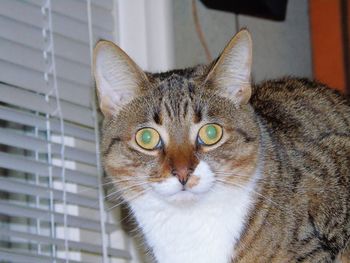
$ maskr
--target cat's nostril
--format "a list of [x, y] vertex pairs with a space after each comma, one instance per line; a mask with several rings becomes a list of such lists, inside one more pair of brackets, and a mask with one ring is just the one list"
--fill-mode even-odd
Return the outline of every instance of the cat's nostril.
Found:
[[184, 186], [187, 182], [193, 171], [194, 170], [189, 168], [183, 169], [178, 170], [174, 168], [171, 171], [171, 175], [177, 177], [177, 178], [182, 185]]
[[187, 178], [178, 178], [180, 183], [181, 183], [184, 187], [187, 182], [189, 177], [185, 177]]

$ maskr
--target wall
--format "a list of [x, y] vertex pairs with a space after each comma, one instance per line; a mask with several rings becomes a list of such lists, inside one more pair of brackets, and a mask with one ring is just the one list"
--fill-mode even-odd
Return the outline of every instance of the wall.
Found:
[[[286, 21], [282, 22], [278, 22], [241, 15], [238, 16], [239, 27], [247, 27], [252, 34], [254, 43], [253, 77], [257, 81], [286, 75], [290, 75], [312, 77], [311, 54], [308, 11], [308, 1], [296, 1], [290, 0], [288, 4]], [[175, 63], [177, 68], [185, 67], [207, 62], [204, 51], [198, 39], [193, 21], [191, 0], [179, 0], [173, 1], [174, 23]], [[213, 10], [206, 8], [202, 3], [197, 0], [197, 7], [201, 24], [212, 56], [216, 57], [236, 31], [236, 16], [232, 13]]]

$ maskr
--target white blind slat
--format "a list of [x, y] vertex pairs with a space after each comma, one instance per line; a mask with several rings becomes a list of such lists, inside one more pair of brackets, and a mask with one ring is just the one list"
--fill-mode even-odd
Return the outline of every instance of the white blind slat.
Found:
[[[46, 130], [46, 121], [45, 117], [42, 117], [29, 112], [24, 111], [3, 106], [0, 106], [0, 119], [25, 125], [29, 126], [36, 127], [40, 130]], [[67, 136], [73, 136], [73, 137], [92, 142], [94, 142], [95, 138], [94, 131], [91, 129], [83, 127], [69, 123], [65, 123], [65, 132]], [[60, 124], [58, 119], [52, 119], [50, 125], [51, 123], [51, 130], [54, 132], [60, 132]]]
[[[48, 153], [47, 141], [43, 139], [40, 139], [36, 137], [21, 134], [11, 129], [0, 128], [0, 143], [7, 145], [25, 149], [33, 151], [37, 151], [40, 153]], [[90, 152], [69, 146], [65, 146], [65, 155], [68, 160], [72, 160], [90, 164], [92, 165], [96, 165], [96, 155], [94, 152]], [[51, 143], [51, 150], [53, 154], [60, 154], [61, 150], [61, 145], [57, 143]]]
[[[57, 105], [56, 101], [52, 99], [46, 103], [42, 103], [46, 101], [45, 100], [44, 96], [23, 89], [17, 88], [0, 83], [0, 93], [2, 94], [1, 99], [3, 102], [36, 111], [55, 116]], [[63, 118], [66, 120], [81, 124], [86, 126], [93, 127], [94, 125], [92, 113], [91, 109], [67, 102], [61, 100], [61, 106]]]
[[[15, 251], [8, 249], [0, 248], [0, 258], [4, 260], [7, 260], [14, 263], [24, 263], [22, 262], [29, 263], [52, 263], [52, 257], [48, 256], [41, 255], [37, 255], [33, 253], [28, 253], [21, 251]], [[58, 259], [55, 259], [57, 263], [66, 263], [66, 260], [57, 258]], [[78, 263], [81, 261], [69, 260], [70, 263]]]
[[[44, 162], [35, 160], [17, 155], [0, 152], [0, 167], [7, 169], [14, 170], [22, 172], [26, 172], [34, 174], [38, 174], [44, 176], [49, 176], [49, 166]], [[72, 170], [65, 167], [66, 178], [67, 182], [78, 183], [78, 184], [90, 187], [96, 187], [100, 183], [97, 177], [77, 170]], [[62, 172], [62, 168], [57, 166], [52, 166], [52, 177], [60, 179]]]
[[[0, 38], [0, 55], [1, 59], [14, 64], [20, 65], [27, 68], [38, 71], [42, 73], [45, 67], [42, 52], [8, 40]], [[85, 85], [87, 86], [91, 85], [90, 68], [85, 65], [76, 63], [57, 57], [56, 60], [56, 65], [57, 77], [71, 82], [75, 84]]]
[[[42, 38], [42, 29], [26, 24], [4, 16], [0, 16], [0, 37], [20, 44], [38, 50], [42, 53], [43, 47], [43, 41], [37, 41]], [[57, 56], [70, 60], [81, 63], [85, 65], [90, 65], [89, 51], [89, 47], [87, 43], [83, 43], [79, 42], [69, 39], [57, 34], [54, 34], [55, 50]]]
[[[107, 0], [93, 0], [91, 1], [92, 5], [92, 6], [96, 6], [107, 9], [108, 10], [112, 10], [113, 8], [113, 1]], [[81, 1], [85, 1], [83, 0], [78, 0]]]
[[[2, 228], [0, 231], [1, 235], [14, 237], [21, 238], [38, 242], [45, 244], [50, 243], [54, 244], [63, 248], [64, 244], [64, 240], [57, 238], [51, 238], [46, 236], [23, 232], [10, 230]], [[81, 242], [69, 241], [69, 247], [76, 250], [80, 250], [92, 253], [101, 253], [101, 246], [94, 245], [89, 243]], [[124, 250], [119, 249], [115, 249], [109, 248], [108, 253], [109, 255], [117, 258], [126, 259], [131, 259], [130, 253]]]
[[[20, 180], [16, 180], [2, 177], [0, 177], [0, 190], [7, 192], [37, 196], [41, 198], [50, 199], [50, 191], [54, 192], [53, 193], [53, 198], [59, 201], [63, 201], [63, 191], [55, 189], [51, 189], [47, 187], [29, 183], [27, 182], [21, 182]], [[98, 209], [98, 200], [97, 195], [95, 198], [84, 196], [74, 193], [67, 192], [67, 199], [70, 204], [74, 204], [83, 206], [94, 209]]]
[[[57, 13], [60, 15], [67, 16], [71, 18], [76, 19], [86, 24], [88, 22], [88, 18], [86, 10], [86, 1], [72, 0], [61, 0], [57, 1], [52, 1], [52, 7], [53, 12]], [[109, 31], [113, 31], [113, 19], [111, 15], [111, 9], [108, 10], [95, 5], [92, 5], [92, 15], [94, 18], [93, 24], [104, 30]], [[42, 0], [25, 0], [28, 2], [39, 7], [42, 5]]]
[[[26, 218], [35, 219], [39, 219], [43, 221], [50, 222], [51, 218], [51, 214], [53, 214], [56, 223], [60, 224], [64, 224], [64, 214], [57, 212], [51, 212], [46, 209], [44, 209], [16, 204], [12, 202], [0, 200], [0, 214], [5, 215]], [[101, 226], [99, 221], [91, 219], [81, 216], [67, 215], [67, 222], [69, 227], [75, 227], [85, 229], [92, 231], [99, 232], [101, 231]], [[109, 233], [116, 230], [119, 227], [115, 224], [105, 223], [106, 227], [106, 231]]]
[[[46, 84], [43, 77], [43, 73], [38, 71], [33, 70], [11, 63], [4, 61], [0, 59], [0, 80], [3, 82], [26, 89], [39, 92], [45, 94], [49, 91], [45, 90]], [[62, 99], [72, 103], [88, 107], [90, 106], [91, 96], [91, 89], [87, 86], [79, 85], [62, 79], [58, 79], [57, 82], [60, 87], [60, 94]]]
[[[22, 1], [14, 0], [2, 0], [1, 2], [0, 15], [18, 20], [19, 21], [39, 28], [43, 24], [41, 10], [39, 7]], [[53, 13], [52, 16], [53, 22], [55, 26], [52, 31], [61, 35], [75, 40], [84, 43], [88, 43], [89, 37], [88, 27], [86, 23]], [[113, 37], [112, 33], [98, 28], [93, 27], [93, 31], [95, 36], [99, 36], [108, 39], [112, 39]]]

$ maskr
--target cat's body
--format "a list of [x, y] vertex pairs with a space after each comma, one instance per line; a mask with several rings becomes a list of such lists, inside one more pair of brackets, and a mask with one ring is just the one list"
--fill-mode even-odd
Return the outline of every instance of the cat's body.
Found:
[[[251, 44], [249, 34], [244, 30], [231, 41], [218, 61], [211, 65], [160, 74], [145, 74], [120, 50], [108, 44], [101, 44], [97, 50], [95, 60], [96, 78], [101, 100], [101, 108], [105, 115], [102, 149], [105, 170], [115, 182], [119, 194], [127, 201], [150, 250], [158, 263], [208, 263], [333, 262], [348, 245], [350, 236], [350, 103], [337, 93], [317, 83], [301, 79], [288, 78], [264, 83], [251, 88], [250, 81]], [[348, 257], [344, 255], [342, 262], [347, 263]], [[149, 148], [155, 139], [154, 147]]]
[[[333, 262], [338, 253], [340, 248], [344, 248], [349, 238], [350, 230], [350, 103], [338, 94], [323, 85], [303, 79], [286, 78], [279, 80], [266, 82], [256, 87], [252, 97], [251, 102], [259, 118], [266, 128], [267, 134], [263, 135], [262, 140], [267, 140], [265, 150], [265, 165], [258, 198], [254, 210], [250, 216], [247, 231], [242, 235], [240, 245], [236, 248], [237, 254], [235, 262]], [[264, 258], [259, 257], [264, 254]]]

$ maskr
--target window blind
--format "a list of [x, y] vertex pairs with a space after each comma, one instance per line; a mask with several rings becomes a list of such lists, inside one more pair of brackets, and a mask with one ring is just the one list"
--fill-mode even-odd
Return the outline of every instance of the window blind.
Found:
[[111, 216], [103, 192], [103, 175], [98, 154], [99, 150], [98, 117], [95, 104], [93, 83], [91, 77], [91, 53], [94, 43], [99, 39], [114, 39], [116, 30], [113, 12], [115, 3], [110, 0], [3, 0], [0, 3], [0, 262], [126, 262], [130, 262], [131, 258], [127, 237], [123, 233], [116, 217]]

